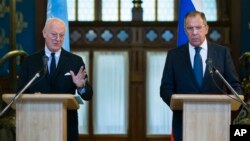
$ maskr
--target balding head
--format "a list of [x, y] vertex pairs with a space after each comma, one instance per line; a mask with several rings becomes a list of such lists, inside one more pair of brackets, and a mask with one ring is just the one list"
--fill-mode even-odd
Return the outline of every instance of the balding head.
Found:
[[47, 19], [47, 20], [44, 27], [43, 31], [45, 31], [49, 30], [50, 26], [54, 24], [58, 24], [59, 25], [60, 24], [63, 28], [64, 26], [65, 32], [66, 30], [66, 26], [63, 20], [62, 20], [58, 18], [51, 18]]
[[65, 23], [60, 19], [58, 18], [51, 18], [46, 21], [43, 31], [43, 37], [45, 38], [45, 42], [47, 47], [51, 52], [55, 52], [61, 49], [64, 40], [64, 36], [66, 31]]

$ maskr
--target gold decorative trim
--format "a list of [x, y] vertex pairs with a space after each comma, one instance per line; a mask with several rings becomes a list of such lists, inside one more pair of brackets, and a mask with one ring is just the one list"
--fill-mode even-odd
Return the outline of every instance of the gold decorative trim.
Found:
[[0, 4], [0, 17], [4, 17], [4, 16], [8, 11], [9, 13], [9, 8], [10, 7], [6, 6], [5, 0], [2, 0]]
[[1, 28], [0, 31], [1, 35], [0, 33], [0, 49], [3, 48], [4, 45], [9, 43], [9, 38], [5, 37], [5, 30]]
[[28, 27], [28, 23], [24, 21], [23, 14], [21, 12], [17, 12], [16, 15], [16, 33], [20, 33], [24, 30], [23, 29]]

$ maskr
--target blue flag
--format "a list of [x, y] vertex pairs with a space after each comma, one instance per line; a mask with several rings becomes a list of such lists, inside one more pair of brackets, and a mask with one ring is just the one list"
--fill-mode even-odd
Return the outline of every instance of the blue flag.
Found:
[[48, 0], [47, 7], [47, 19], [52, 18], [59, 18], [64, 21], [64, 22], [66, 26], [66, 31], [64, 40], [63, 47], [66, 51], [70, 51], [69, 36], [69, 30], [68, 21], [67, 4], [67, 0]]
[[185, 16], [188, 12], [196, 10], [200, 11], [202, 10], [201, 5], [201, 0], [180, 0], [179, 12], [178, 23], [179, 21], [178, 26], [178, 33], [177, 42], [177, 46], [180, 46], [188, 42], [188, 39], [185, 33], [184, 28], [184, 18]]

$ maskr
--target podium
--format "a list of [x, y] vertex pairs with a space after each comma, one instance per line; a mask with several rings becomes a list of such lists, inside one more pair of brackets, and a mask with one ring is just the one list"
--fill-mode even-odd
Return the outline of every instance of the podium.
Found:
[[[67, 141], [67, 109], [78, 109], [79, 105], [75, 99], [74, 95], [70, 94], [22, 94], [19, 98], [12, 106], [12, 108], [16, 109], [16, 141]], [[2, 97], [5, 102], [8, 103], [14, 98], [15, 94], [4, 94]]]
[[[210, 94], [212, 95], [204, 94], [174, 94], [171, 98], [171, 102], [170, 106], [172, 110], [183, 110], [183, 141], [230, 141], [230, 134], [231, 114], [231, 110], [234, 111], [239, 109], [241, 103], [233, 99], [238, 99], [233, 95], [220, 95]], [[242, 99], [245, 97], [241, 96], [239, 97]]]

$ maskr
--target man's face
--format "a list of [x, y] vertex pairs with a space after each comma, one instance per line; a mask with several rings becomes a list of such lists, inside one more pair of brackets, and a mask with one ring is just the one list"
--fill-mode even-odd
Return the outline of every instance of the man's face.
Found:
[[49, 23], [48, 24], [43, 31], [43, 35], [45, 39], [45, 42], [48, 48], [51, 52], [55, 52], [59, 50], [62, 46], [64, 40], [65, 28], [64, 24], [59, 21], [55, 20], [54, 20]]
[[196, 46], [200, 46], [202, 44], [206, 37], [206, 35], [208, 32], [208, 27], [209, 29], [208, 25], [204, 24], [204, 23], [200, 15], [196, 15], [196, 16], [187, 17], [186, 21], [185, 22], [185, 30], [187, 37], [188, 35], [189, 42], [191, 45]]

